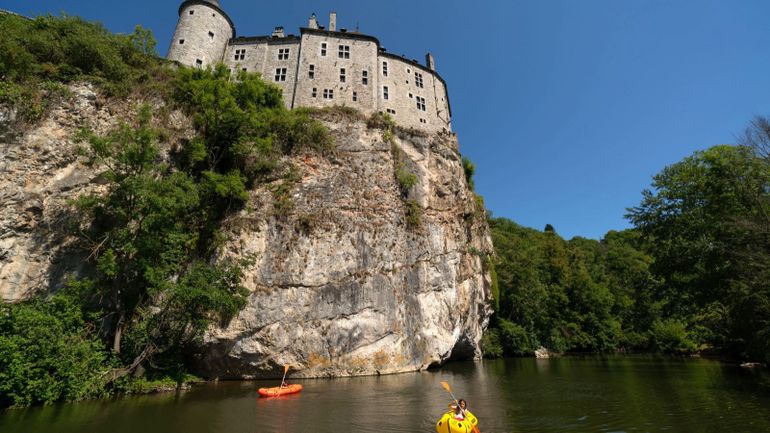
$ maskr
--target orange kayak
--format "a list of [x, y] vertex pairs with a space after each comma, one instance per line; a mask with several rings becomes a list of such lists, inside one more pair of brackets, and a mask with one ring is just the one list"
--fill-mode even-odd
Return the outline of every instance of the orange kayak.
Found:
[[303, 389], [302, 385], [296, 384], [292, 384], [284, 387], [260, 388], [258, 390], [260, 397], [274, 397], [291, 394], [298, 393]]

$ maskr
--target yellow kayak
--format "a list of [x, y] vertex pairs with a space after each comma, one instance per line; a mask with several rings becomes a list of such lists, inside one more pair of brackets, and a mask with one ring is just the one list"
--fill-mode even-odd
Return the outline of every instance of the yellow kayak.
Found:
[[454, 418], [454, 411], [447, 411], [436, 424], [436, 429], [437, 433], [472, 433], [474, 426], [478, 425], [478, 420], [471, 412], [466, 410], [465, 413], [465, 419], [461, 421]]

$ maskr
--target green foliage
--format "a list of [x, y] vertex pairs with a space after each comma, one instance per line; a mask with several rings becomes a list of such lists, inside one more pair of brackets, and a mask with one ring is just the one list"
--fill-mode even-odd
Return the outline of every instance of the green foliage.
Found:
[[76, 401], [105, 394], [101, 373], [109, 370], [109, 357], [91, 327], [86, 326], [86, 318], [75, 300], [61, 294], [46, 299], [38, 299], [17, 304], [0, 304], [0, 406], [24, 406], [32, 404], [48, 404], [58, 401]]
[[538, 348], [536, 337], [521, 326], [513, 322], [504, 319], [500, 319], [498, 325], [501, 344], [505, 353], [519, 356], [532, 353]]
[[462, 165], [466, 180], [471, 190], [475, 190], [475, 184], [473, 178], [476, 171], [476, 167], [470, 159], [466, 157], [462, 157]]
[[417, 175], [406, 170], [402, 164], [401, 166], [397, 167], [395, 173], [398, 184], [402, 195], [408, 195], [410, 189], [416, 185], [418, 181]]
[[657, 320], [651, 324], [650, 335], [650, 342], [652, 348], [665, 353], [678, 354], [686, 354], [694, 352], [697, 348], [696, 344], [690, 337], [685, 324], [674, 320]]
[[644, 349], [681, 354], [707, 349], [725, 352], [763, 362], [770, 361], [770, 162], [770, 121], [761, 117], [753, 121], [744, 141], [751, 146], [717, 146], [698, 152], [666, 168], [654, 177], [651, 190], [644, 190], [641, 204], [629, 210], [628, 217], [636, 228], [620, 232], [610, 231], [600, 242], [579, 238], [563, 241], [550, 224], [541, 232], [525, 228], [505, 219], [490, 220], [496, 253], [495, 269], [501, 286], [495, 331], [506, 354], [527, 353], [536, 341], [555, 351], [633, 349]]
[[186, 374], [179, 374], [174, 376], [159, 376], [150, 378], [146, 377], [123, 377], [116, 385], [117, 389], [126, 394], [148, 394], [172, 391], [203, 381], [194, 375]]
[[413, 199], [410, 199], [405, 201], [406, 217], [406, 222], [408, 227], [413, 228], [417, 228], [421, 226], [422, 222], [422, 216], [423, 212], [422, 208], [417, 201]]
[[51, 83], [67, 83], [77, 80], [86, 80], [102, 84], [104, 90], [113, 95], [125, 95], [158, 76], [168, 73], [155, 56], [155, 41], [150, 31], [137, 26], [134, 33], [127, 35], [116, 35], [109, 32], [100, 24], [86, 22], [79, 18], [66, 16], [58, 17], [44, 16], [29, 20], [14, 15], [2, 14], [0, 18], [0, 33], [4, 34], [0, 42], [0, 79], [17, 87], [11, 93], [18, 97], [9, 97], [9, 86], [5, 84], [0, 92], [0, 101], [20, 104], [20, 118], [29, 122], [39, 120], [45, 112], [49, 103], [59, 96], [58, 91], [51, 93]]
[[243, 175], [236, 171], [227, 172], [203, 171], [197, 179], [187, 173], [171, 170], [160, 158], [159, 131], [151, 127], [150, 108], [145, 106], [140, 109], [136, 128], [125, 124], [103, 137], [85, 131], [80, 135], [91, 144], [87, 154], [89, 163], [104, 168], [101, 176], [109, 182], [107, 194], [83, 196], [76, 203], [83, 216], [83, 238], [89, 245], [97, 273], [95, 280], [80, 285], [80, 293], [86, 304], [115, 318], [111, 323], [114, 349], [121, 353], [123, 362], [142, 363], [143, 358], [179, 362], [180, 349], [195, 341], [210, 323], [225, 321], [244, 305], [244, 289], [239, 285], [240, 269], [229, 263], [209, 264], [202, 260], [212, 252], [212, 246], [207, 243], [223, 212], [223, 203], [242, 202], [246, 197]]
[[[770, 352], [766, 338], [770, 333], [770, 278], [770, 163], [760, 147], [716, 146], [700, 152], [666, 168], [653, 178], [652, 190], [644, 190], [641, 204], [629, 210], [629, 218], [639, 229], [645, 247], [655, 259], [651, 268], [662, 283], [652, 296], [667, 322], [655, 323], [655, 333], [662, 334], [658, 345], [672, 351], [688, 350], [695, 346], [727, 351], [760, 360], [770, 360]], [[752, 141], [762, 137], [753, 134]]]
[[631, 232], [610, 232], [601, 242], [578, 237], [566, 242], [552, 230], [542, 232], [522, 227], [506, 219], [499, 218], [490, 220], [495, 251], [494, 267], [499, 286], [497, 318], [496, 324], [505, 353], [510, 355], [531, 353], [541, 344], [554, 351], [608, 351], [623, 348], [646, 348], [650, 310], [649, 292], [655, 283], [648, 270], [651, 259], [633, 245], [638, 236]]
[[201, 137], [188, 143], [180, 152], [187, 171], [196, 176], [203, 171], [215, 169], [220, 172], [239, 170], [248, 186], [260, 179], [266, 179], [277, 169], [281, 155], [308, 152], [326, 153], [332, 150], [331, 136], [324, 126], [311, 118], [306, 111], [287, 111], [282, 101], [280, 87], [263, 82], [258, 75], [240, 72], [234, 81], [229, 71], [223, 64], [211, 69], [181, 68], [175, 82], [174, 98], [193, 118]]
[[500, 331], [497, 329], [489, 329], [483, 336], [480, 343], [482, 351], [484, 357], [493, 359], [502, 357], [504, 353], [500, 338]]

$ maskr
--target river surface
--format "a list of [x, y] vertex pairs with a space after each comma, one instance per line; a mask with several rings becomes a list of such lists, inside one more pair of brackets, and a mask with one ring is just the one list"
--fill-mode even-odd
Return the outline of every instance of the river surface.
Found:
[[641, 356], [624, 357], [568, 357], [548, 360], [520, 359], [449, 364], [441, 370], [390, 376], [296, 381], [306, 387], [301, 394], [273, 399], [257, 399], [256, 387], [273, 386], [273, 382], [228, 382], [202, 385], [185, 392], [0, 412], [0, 432], [49, 433], [183, 433], [434, 432], [434, 422], [447, 407], [449, 399], [439, 382], [445, 380], [452, 385], [458, 397], [468, 400], [470, 410], [478, 416], [482, 432], [770, 432], [770, 379], [767, 374], [709, 360], [693, 359], [682, 360]]

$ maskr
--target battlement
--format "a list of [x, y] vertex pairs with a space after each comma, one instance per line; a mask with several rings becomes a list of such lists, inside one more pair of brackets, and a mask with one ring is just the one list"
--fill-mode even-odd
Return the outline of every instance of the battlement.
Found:
[[179, 19], [169, 51], [168, 58], [189, 66], [205, 67], [220, 62], [225, 64], [233, 71], [241, 70], [258, 73], [267, 81], [272, 82], [282, 88], [285, 102], [288, 108], [303, 107], [349, 106], [368, 114], [376, 112], [387, 113], [400, 125], [428, 131], [451, 130], [451, 112], [446, 83], [436, 71], [434, 57], [428, 53], [425, 64], [387, 52], [376, 37], [338, 27], [336, 12], [330, 13], [328, 30], [320, 24], [315, 14], [310, 16], [307, 27], [299, 27], [299, 35], [287, 34], [282, 26], [276, 27], [269, 36], [236, 36], [235, 25], [216, 0], [186, 0], [179, 6]]

